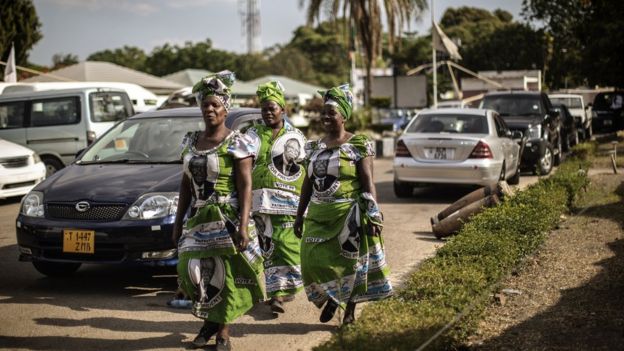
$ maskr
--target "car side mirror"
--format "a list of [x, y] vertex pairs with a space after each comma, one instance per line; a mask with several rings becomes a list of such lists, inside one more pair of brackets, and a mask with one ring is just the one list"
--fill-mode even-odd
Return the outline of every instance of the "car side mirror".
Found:
[[521, 131], [516, 130], [516, 131], [511, 132], [511, 135], [512, 139], [522, 139], [524, 135]]

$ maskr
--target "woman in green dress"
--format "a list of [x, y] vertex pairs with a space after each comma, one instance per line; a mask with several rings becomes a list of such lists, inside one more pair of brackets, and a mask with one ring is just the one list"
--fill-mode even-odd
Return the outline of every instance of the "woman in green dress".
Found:
[[388, 279], [389, 271], [386, 261], [381, 235], [382, 215], [376, 201], [376, 191], [373, 181], [373, 162], [374, 152], [372, 140], [363, 135], [355, 135], [345, 130], [345, 122], [352, 116], [352, 96], [347, 84], [321, 93], [325, 102], [321, 122], [326, 134], [321, 140], [307, 142], [306, 148], [307, 176], [303, 185], [295, 225], [295, 233], [301, 238], [301, 265], [304, 284], [308, 300], [320, 308], [325, 305], [319, 320], [324, 323], [332, 319], [338, 306], [345, 308], [343, 324], [353, 323], [356, 303], [386, 298], [392, 294], [392, 288]]
[[283, 119], [285, 104], [283, 88], [279, 82], [273, 81], [258, 86], [257, 95], [261, 105], [262, 117], [265, 125], [257, 125], [248, 129], [246, 133], [258, 147], [256, 151], [257, 155], [253, 170], [252, 215], [258, 232], [260, 245], [264, 259], [265, 287], [270, 300], [267, 302], [274, 313], [284, 313], [284, 302], [303, 289], [300, 264], [300, 240], [294, 235], [293, 226], [299, 200], [299, 196], [305, 173], [301, 163], [305, 155], [305, 138], [299, 130]]
[[[237, 131], [228, 130], [224, 124], [230, 104], [231, 88], [234, 78], [233, 73], [226, 71], [204, 78], [193, 87], [205, 124], [205, 130], [189, 133], [183, 142], [183, 174], [173, 235], [173, 239], [178, 245], [179, 262], [177, 267], [180, 286], [193, 301], [192, 313], [205, 322], [193, 342], [194, 347], [204, 347], [211, 337], [216, 334], [216, 350], [231, 350], [228, 324], [249, 310], [255, 303], [264, 300], [260, 277], [262, 270], [262, 258], [254, 228], [249, 226], [249, 216], [251, 204], [251, 173], [255, 147], [250, 139]], [[190, 213], [185, 223], [184, 218], [190, 206]]]

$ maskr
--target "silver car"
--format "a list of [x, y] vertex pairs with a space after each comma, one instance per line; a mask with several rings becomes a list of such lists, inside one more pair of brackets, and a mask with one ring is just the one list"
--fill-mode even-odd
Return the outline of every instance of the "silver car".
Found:
[[512, 133], [496, 111], [481, 109], [436, 109], [421, 111], [408, 125], [396, 144], [394, 163], [394, 192], [399, 197], [411, 196], [415, 186], [429, 184], [463, 184], [488, 185], [504, 179], [511, 184], [519, 184], [519, 161], [524, 140], [521, 132]]

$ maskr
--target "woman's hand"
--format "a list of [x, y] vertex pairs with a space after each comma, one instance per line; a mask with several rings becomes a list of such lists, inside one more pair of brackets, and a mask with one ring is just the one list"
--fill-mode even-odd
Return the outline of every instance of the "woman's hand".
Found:
[[235, 233], [234, 238], [234, 242], [237, 249], [240, 252], [244, 251], [247, 247], [250, 241], [250, 239], [246, 228], [241, 228]]
[[381, 234], [382, 227], [371, 222], [369, 222], [368, 225], [368, 235], [373, 236], [380, 236]]
[[299, 216], [297, 216], [294, 225], [294, 232], [297, 237], [297, 238], [301, 239], [303, 232], [303, 218]]

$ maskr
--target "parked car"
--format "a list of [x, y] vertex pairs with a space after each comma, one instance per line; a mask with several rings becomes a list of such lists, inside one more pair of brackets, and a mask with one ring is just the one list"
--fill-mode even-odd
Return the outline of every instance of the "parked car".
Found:
[[[182, 171], [180, 156], [181, 142], [188, 131], [204, 129], [200, 108], [195, 107], [164, 110], [144, 113], [120, 122], [79, 155], [76, 161], [36, 186], [23, 200], [16, 223], [17, 239], [21, 261], [31, 261], [38, 271], [49, 276], [72, 274], [84, 263], [136, 263], [150, 265], [176, 265], [178, 252], [170, 239], [175, 216]], [[261, 122], [260, 109], [231, 109], [225, 124], [235, 128]]]
[[130, 100], [125, 91], [117, 89], [101, 88], [78, 88], [8, 94], [0, 95], [0, 137], [13, 142], [32, 149], [39, 154], [46, 166], [48, 177], [73, 161], [77, 152], [86, 147], [110, 128], [118, 121], [125, 119], [134, 114]]
[[576, 123], [577, 129], [580, 134], [579, 138], [582, 140], [587, 140], [591, 139], [593, 133], [591, 104], [587, 105], [585, 103], [582, 95], [570, 94], [548, 94], [552, 104], [562, 104], [566, 106], [570, 113], [574, 118]]
[[562, 140], [562, 150], [567, 152], [571, 150], [571, 147], [579, 143], [579, 134], [577, 127], [578, 125], [576, 119], [572, 115], [566, 105], [562, 104], [553, 104], [553, 110], [559, 112], [559, 115], [562, 122], [562, 128], [560, 133]]
[[537, 174], [545, 175], [550, 173], [553, 167], [560, 163], [562, 154], [562, 141], [560, 134], [562, 123], [558, 112], [553, 110], [551, 102], [546, 94], [542, 92], [518, 91], [510, 91], [506, 92], [492, 92], [485, 94], [480, 106], [484, 108], [496, 110], [512, 131], [521, 131], [527, 138], [526, 147], [522, 154], [522, 166], [532, 170]]
[[624, 91], [615, 91], [613, 92], [600, 92], [595, 96], [592, 108], [594, 129], [608, 132], [612, 131], [616, 131], [620, 129], [624, 129]]
[[489, 185], [505, 179], [511, 184], [518, 184], [520, 175], [519, 165], [522, 143], [522, 134], [518, 132], [512, 133], [495, 111], [479, 109], [449, 109], [425, 110], [417, 115], [408, 125], [397, 141], [394, 162], [394, 191], [397, 197], [406, 197], [412, 195], [415, 186], [430, 184], [462, 184]]
[[46, 171], [45, 166], [41, 161], [40, 157], [33, 151], [20, 145], [10, 142], [6, 140], [0, 139], [0, 199], [16, 196], [21, 196], [26, 194], [37, 184], [45, 179]]
[[155, 109], [157, 108], [158, 97], [152, 92], [137, 84], [120, 82], [38, 82], [34, 83], [15, 83], [4, 89], [3, 94], [9, 94], [29, 92], [55, 90], [85, 88], [101, 88], [120, 89], [125, 91], [130, 99], [135, 113], [140, 113]]

